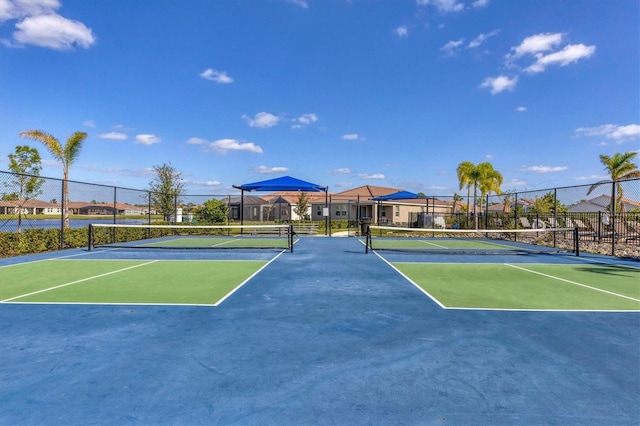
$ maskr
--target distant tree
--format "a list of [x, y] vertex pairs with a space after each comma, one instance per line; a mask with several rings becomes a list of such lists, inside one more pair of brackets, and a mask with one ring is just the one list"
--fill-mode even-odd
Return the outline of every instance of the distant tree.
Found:
[[165, 163], [153, 166], [155, 177], [149, 185], [149, 193], [151, 205], [155, 208], [156, 212], [163, 215], [165, 221], [169, 221], [171, 216], [175, 213], [175, 206], [181, 203], [179, 197], [184, 194], [184, 183], [181, 178], [181, 173], [176, 170], [170, 163]]
[[194, 216], [199, 223], [225, 223], [228, 217], [228, 206], [222, 201], [216, 199], [212, 199], [207, 201], [200, 207], [194, 209], [193, 212]]
[[[628, 179], [640, 178], [640, 171], [637, 166], [633, 161], [638, 152], [627, 152], [625, 153], [616, 153], [612, 156], [602, 155], [599, 156], [601, 162], [604, 166], [614, 184], [611, 189], [611, 199], [613, 204], [614, 198], [618, 211], [624, 212], [624, 204], [622, 203], [623, 195], [623, 188], [621, 182]], [[587, 192], [588, 195], [599, 186], [611, 182], [607, 181], [601, 181], [592, 185]], [[611, 204], [607, 207], [612, 212], [613, 208]]]
[[301, 220], [305, 220], [308, 218], [309, 202], [306, 192], [300, 192], [300, 193], [295, 206], [293, 210], [300, 219]]
[[43, 143], [47, 149], [55, 159], [61, 162], [63, 167], [63, 202], [65, 206], [63, 213], [63, 218], [64, 228], [69, 228], [69, 210], [67, 206], [69, 201], [68, 192], [68, 186], [69, 168], [75, 161], [79, 155], [83, 141], [87, 138], [87, 133], [81, 132], [75, 132], [69, 137], [64, 146], [53, 136], [40, 130], [31, 130], [20, 133], [20, 136]]
[[559, 213], [567, 211], [567, 207], [557, 201], [555, 195], [553, 191], [549, 191], [549, 192], [540, 197], [536, 197], [532, 206], [529, 211], [532, 213], [540, 213], [544, 214], [553, 213]]
[[41, 169], [41, 159], [37, 149], [26, 146], [16, 146], [14, 153], [8, 155], [9, 161], [9, 170], [15, 174], [13, 183], [15, 184], [17, 191], [13, 193], [14, 200], [18, 201], [17, 209], [18, 215], [18, 223], [17, 232], [21, 232], [22, 229], [23, 207], [27, 201], [35, 198], [42, 193], [41, 188], [44, 182], [39, 176]]
[[453, 204], [452, 211], [455, 215], [457, 208], [457, 204], [462, 201], [463, 201], [463, 197], [456, 193], [454, 193], [453, 198]]

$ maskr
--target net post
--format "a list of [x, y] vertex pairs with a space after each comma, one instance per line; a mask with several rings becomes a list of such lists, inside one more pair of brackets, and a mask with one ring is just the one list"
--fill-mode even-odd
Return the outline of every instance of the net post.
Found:
[[371, 242], [371, 234], [370, 227], [367, 223], [367, 225], [365, 225], [365, 254], [368, 254], [370, 248]]
[[292, 252], [293, 254], [294, 246], [293, 242], [294, 238], [294, 235], [293, 224], [289, 224], [288, 229], [288, 242], [291, 254]]
[[93, 226], [94, 225], [90, 224], [88, 226], [88, 248], [87, 246], [88, 251], [91, 251], [93, 246]]
[[574, 240], [574, 245], [575, 249], [576, 257], [579, 257], [580, 256], [579, 237], [579, 228], [577, 227], [575, 227], [573, 232]]

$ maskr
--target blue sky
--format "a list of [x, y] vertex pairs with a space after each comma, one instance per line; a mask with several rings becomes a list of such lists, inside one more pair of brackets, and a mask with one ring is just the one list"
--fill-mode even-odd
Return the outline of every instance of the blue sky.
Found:
[[38, 148], [44, 160], [43, 176], [61, 177], [62, 171], [41, 145], [18, 136], [21, 131], [40, 128], [64, 142], [75, 130], [89, 133], [83, 149], [70, 171], [70, 179], [133, 188], [148, 188], [154, 165], [169, 163], [182, 174], [188, 194], [224, 194], [233, 192], [232, 186], [286, 175], [328, 186], [333, 193], [368, 184], [401, 188], [430, 195], [451, 195], [459, 190], [455, 167], [462, 161], [489, 162], [504, 176], [503, 190], [538, 189], [591, 183], [607, 177], [597, 155], [639, 150], [640, 133], [640, 6], [637, 0], [270, 0], [240, 1], [0, 0], [0, 170], [7, 170], [7, 156], [23, 143]]

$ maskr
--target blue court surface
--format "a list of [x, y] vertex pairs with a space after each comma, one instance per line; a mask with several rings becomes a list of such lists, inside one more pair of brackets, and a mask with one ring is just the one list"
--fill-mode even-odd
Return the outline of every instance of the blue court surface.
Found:
[[[233, 250], [181, 252], [185, 258], [274, 259], [218, 306], [195, 306], [80, 304], [0, 304], [0, 425], [387, 425], [640, 425], [640, 312], [444, 309], [391, 266], [392, 262], [434, 262], [428, 255], [388, 254], [366, 253], [358, 238], [300, 238], [293, 253], [237, 253]], [[526, 256], [505, 260], [492, 256], [472, 258], [450, 256], [441, 262], [535, 262], [536, 257]], [[65, 255], [80, 259], [90, 254], [81, 250], [0, 261], [0, 266], [13, 262]], [[549, 256], [543, 262], [600, 262], [606, 258]], [[170, 256], [166, 251], [129, 251], [125, 257]], [[119, 250], [90, 253], [96, 258], [115, 259]], [[638, 268], [638, 262], [627, 262], [629, 267]]]

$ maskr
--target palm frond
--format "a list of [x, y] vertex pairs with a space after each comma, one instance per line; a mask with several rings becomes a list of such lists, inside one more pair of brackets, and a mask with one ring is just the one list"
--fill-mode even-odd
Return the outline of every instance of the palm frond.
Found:
[[73, 163], [79, 154], [83, 141], [87, 138], [87, 133], [83, 132], [75, 132], [67, 141], [64, 148], [64, 155], [68, 165], [69, 164]]
[[41, 142], [54, 157], [59, 160], [63, 162], [63, 149], [58, 140], [52, 135], [47, 133], [40, 130], [28, 130], [30, 131], [21, 132], [19, 137], [24, 137], [36, 141]]

